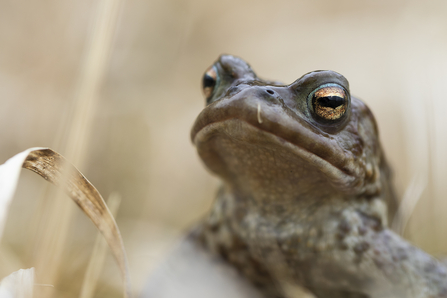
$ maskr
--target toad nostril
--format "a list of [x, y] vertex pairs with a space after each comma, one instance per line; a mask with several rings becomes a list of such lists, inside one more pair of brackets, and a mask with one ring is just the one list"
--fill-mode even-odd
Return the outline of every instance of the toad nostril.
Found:
[[271, 95], [273, 95], [275, 92], [272, 90], [268, 89], [265, 91]]

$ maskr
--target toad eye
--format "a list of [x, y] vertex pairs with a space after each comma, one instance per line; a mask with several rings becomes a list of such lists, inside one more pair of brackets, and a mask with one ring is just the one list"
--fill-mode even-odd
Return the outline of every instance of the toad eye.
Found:
[[214, 92], [218, 82], [218, 74], [216, 70], [215, 66], [211, 66], [205, 73], [202, 80], [202, 89], [205, 97], [208, 102], [211, 98]]
[[317, 118], [326, 121], [335, 121], [341, 119], [346, 112], [348, 107], [348, 102], [349, 102], [347, 93], [344, 88], [336, 84], [326, 84], [319, 87], [315, 90], [309, 95], [309, 102], [313, 111]]

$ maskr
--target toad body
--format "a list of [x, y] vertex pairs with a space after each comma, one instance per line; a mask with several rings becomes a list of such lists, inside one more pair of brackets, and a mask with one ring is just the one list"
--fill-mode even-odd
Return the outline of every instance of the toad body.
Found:
[[246, 62], [233, 56], [223, 55], [203, 76], [203, 87], [207, 105], [195, 122], [191, 136], [200, 156], [209, 170], [220, 177], [223, 183], [210, 214], [193, 235], [206, 249], [220, 256], [236, 268], [268, 297], [285, 297], [284, 285], [301, 285], [318, 297], [447, 297], [447, 271], [437, 260], [411, 245], [388, 229], [388, 223], [395, 212], [397, 203], [393, 195], [390, 173], [378, 139], [377, 125], [371, 112], [363, 102], [350, 95], [348, 81], [341, 75], [332, 71], [317, 71], [308, 73], [288, 86], [259, 79]]
[[[167, 278], [154, 278], [147, 288], [146, 297], [238, 297], [292, 298], [287, 289], [295, 286], [304, 288], [318, 298], [367, 298], [412, 297], [416, 298], [447, 297], [447, 269], [435, 259], [407, 242], [388, 228], [388, 224], [395, 213], [397, 204], [392, 191], [390, 172], [379, 142], [377, 127], [372, 113], [364, 103], [350, 95], [348, 80], [334, 71], [317, 71], [308, 73], [289, 85], [259, 79], [246, 62], [232, 55], [222, 55], [206, 72], [203, 78], [203, 88], [207, 105], [198, 117], [192, 129], [191, 137], [203, 162], [210, 171], [221, 178], [223, 182], [210, 212], [191, 234], [168, 266], [168, 273], [159, 275]], [[197, 283], [197, 291], [190, 295], [186, 286], [176, 294], [170, 294], [178, 286], [171, 286], [176, 279], [185, 284]], [[235, 271], [227, 274], [228, 268]]]

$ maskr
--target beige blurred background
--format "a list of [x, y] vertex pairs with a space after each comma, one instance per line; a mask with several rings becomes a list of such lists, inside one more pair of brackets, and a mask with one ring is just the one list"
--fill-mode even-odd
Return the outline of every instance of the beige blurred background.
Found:
[[[237, 55], [248, 61], [261, 77], [290, 83], [305, 73], [316, 69], [331, 69], [341, 73], [350, 81], [351, 92], [369, 105], [378, 120], [383, 146], [395, 173], [395, 183], [399, 197], [406, 195], [409, 201], [419, 198], [404, 235], [417, 245], [436, 255], [447, 254], [447, 182], [447, 117], [447, 1], [329, 0], [285, 1], [126, 0], [120, 4], [117, 25], [109, 27], [112, 38], [107, 48], [94, 106], [89, 109], [91, 120], [83, 131], [86, 144], [80, 147], [82, 157], [76, 165], [107, 199], [114, 192], [122, 197], [117, 219], [122, 232], [129, 259], [134, 291], [138, 293], [146, 276], [168, 252], [180, 235], [207, 211], [219, 183], [203, 167], [189, 138], [189, 130], [204, 105], [200, 84], [203, 72], [222, 52]], [[38, 146], [50, 147], [65, 155], [69, 128], [85, 74], [85, 69], [100, 8], [98, 1], [49, 0], [45, 1], [0, 0], [0, 163], [26, 148]], [[6, 233], [0, 248], [0, 278], [20, 268], [36, 267], [37, 282], [55, 287], [40, 286], [41, 297], [78, 297], [96, 234], [94, 226], [79, 210], [69, 211], [58, 205], [63, 200], [74, 206], [65, 196], [52, 201], [46, 195], [55, 191], [35, 174], [24, 171], [8, 219]], [[121, 278], [112, 258], [108, 257], [94, 297], [121, 297]], [[58, 244], [56, 253], [51, 250], [55, 240]]]

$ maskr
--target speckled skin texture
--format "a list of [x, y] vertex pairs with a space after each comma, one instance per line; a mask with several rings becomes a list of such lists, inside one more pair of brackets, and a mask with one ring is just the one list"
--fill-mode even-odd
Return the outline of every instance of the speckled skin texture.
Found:
[[283, 285], [298, 285], [306, 288], [318, 298], [385, 297], [447, 297], [447, 270], [436, 260], [424, 252], [414, 247], [388, 229], [388, 223], [397, 208], [392, 190], [390, 173], [380, 146], [375, 120], [366, 105], [354, 97], [350, 97], [346, 114], [339, 122], [321, 122], [313, 116], [308, 97], [310, 93], [323, 84], [336, 83], [349, 93], [349, 85], [344, 77], [332, 71], [317, 71], [305, 75], [288, 86], [260, 80], [243, 60], [224, 54], [214, 65], [218, 75], [218, 80], [207, 106], [199, 116], [192, 130], [192, 139], [204, 164], [224, 181], [211, 212], [192, 236], [207, 249], [233, 265], [268, 297], [288, 297]]

